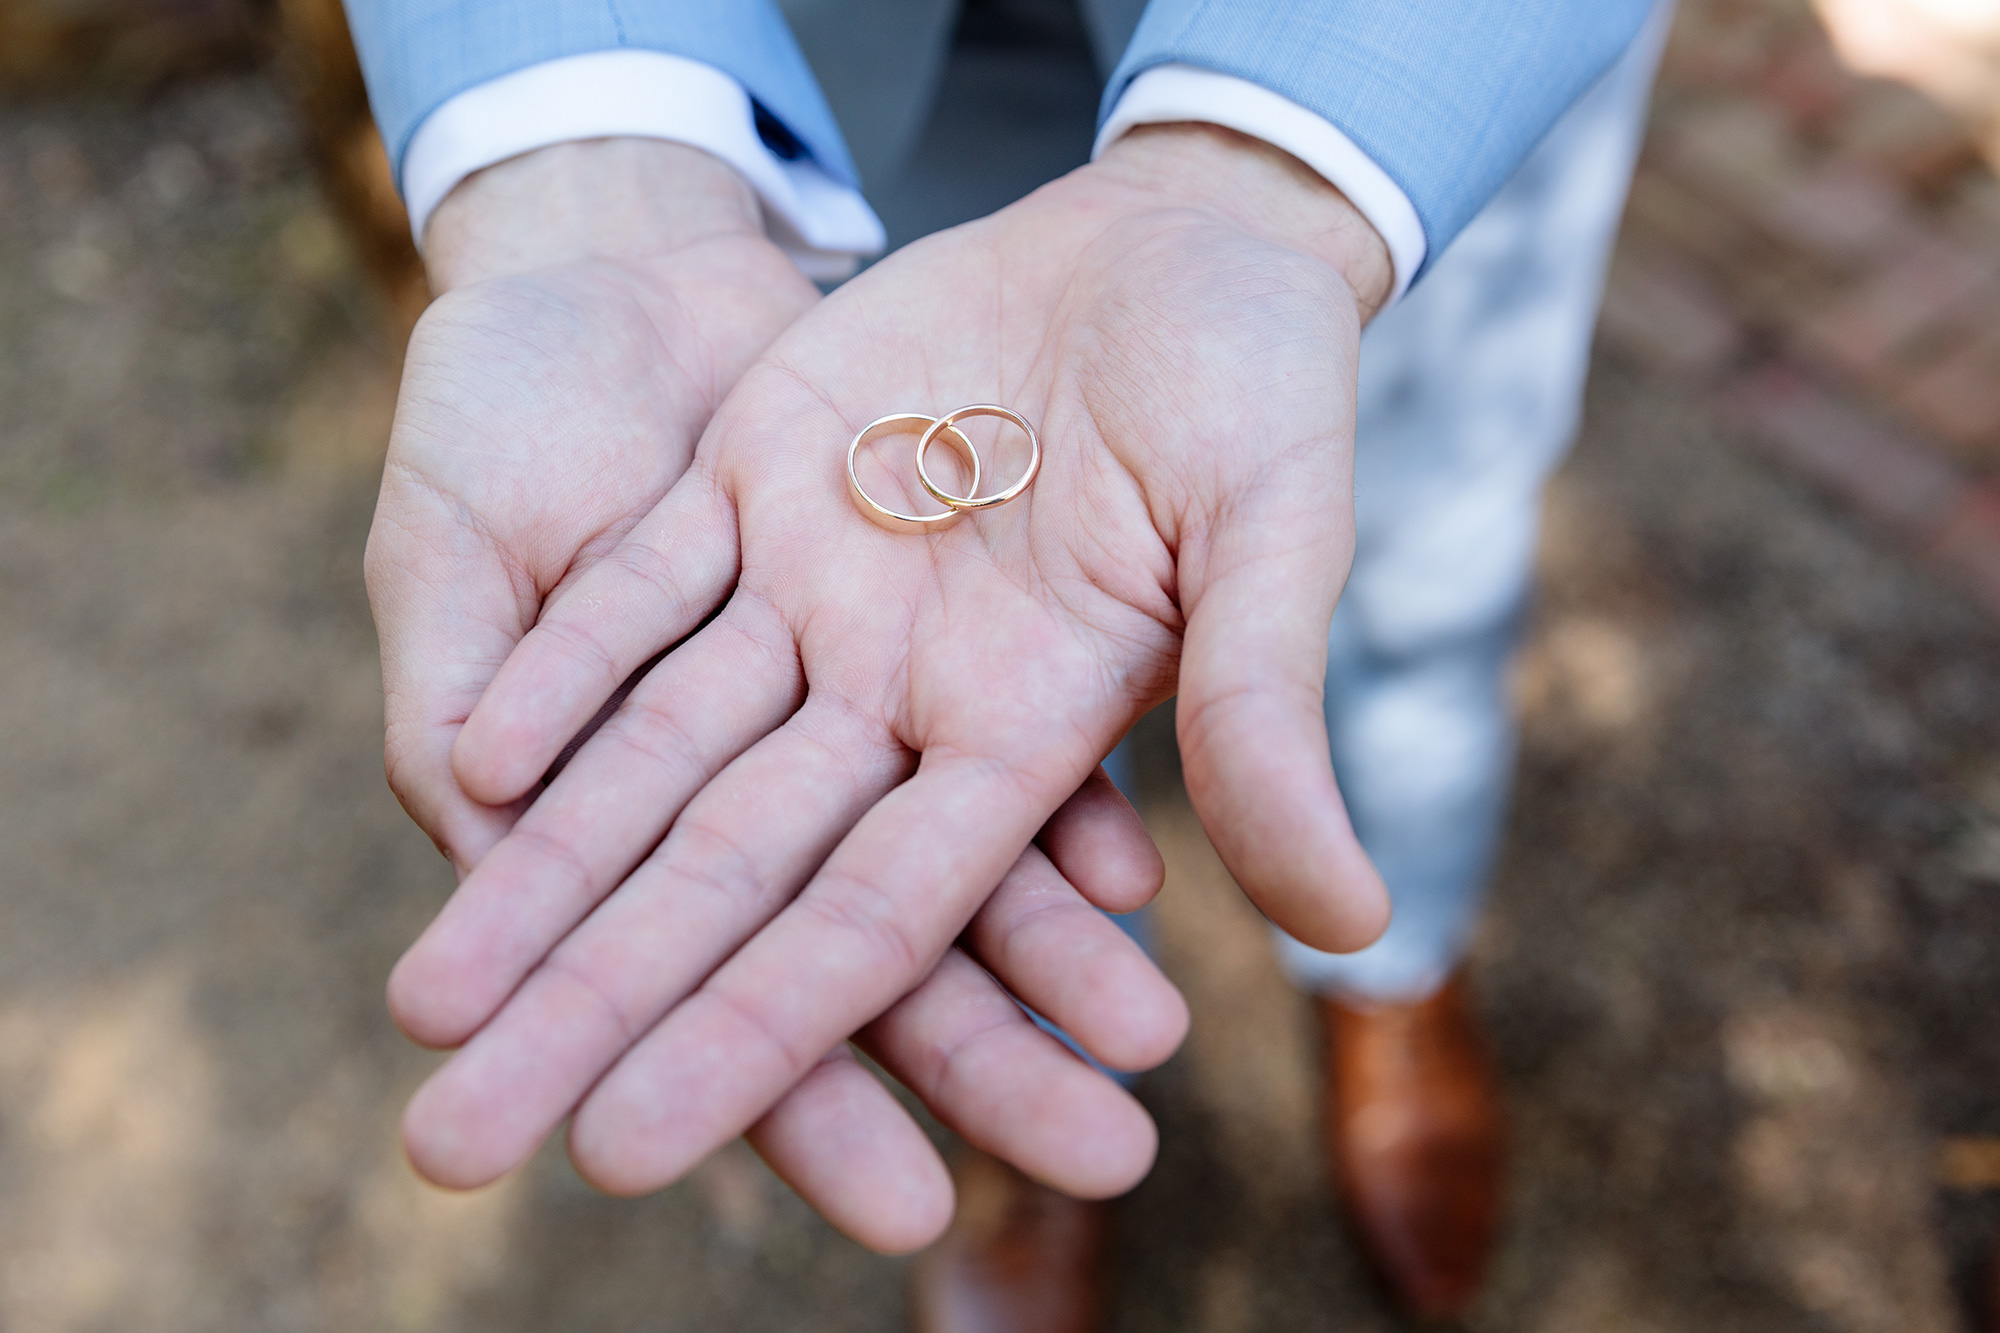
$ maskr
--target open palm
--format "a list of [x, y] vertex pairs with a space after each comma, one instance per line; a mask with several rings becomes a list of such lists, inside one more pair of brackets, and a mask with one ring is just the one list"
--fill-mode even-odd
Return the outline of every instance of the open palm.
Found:
[[[368, 553], [368, 582], [382, 639], [390, 785], [463, 875], [510, 826], [517, 807], [484, 807], [463, 795], [450, 771], [451, 747], [483, 689], [536, 619], [543, 600], [611, 550], [685, 472], [701, 432], [725, 393], [764, 347], [817, 298], [811, 287], [761, 235], [706, 234], [633, 265], [588, 259], [470, 284], [441, 296], [413, 335]], [[704, 318], [719, 306], [729, 319]]]
[[[1115, 171], [1087, 167], [999, 214], [896, 255], [801, 319], [741, 381], [709, 427], [691, 469], [650, 515], [548, 608], [473, 712], [453, 756], [461, 784], [491, 804], [517, 798], [632, 669], [721, 611], [654, 670], [652, 770], [706, 775], [710, 753], [741, 750], [705, 784], [667, 838], [623, 880], [602, 840], [634, 767], [630, 746], [592, 740], [564, 774], [574, 815], [495, 855], [463, 892], [490, 901], [479, 930], [433, 930], [398, 971], [402, 1006], [414, 1017], [483, 993], [496, 1011], [458, 1057], [418, 1096], [408, 1124], [414, 1153], [449, 1175], [505, 1170], [573, 1103], [572, 1154], [589, 1178], [621, 1192], [656, 1188], [759, 1120], [780, 1097], [857, 1030], [895, 1051], [900, 997], [944, 974], [973, 1007], [999, 994], [985, 974], [952, 965], [954, 940], [1024, 875], [1023, 851], [1141, 711], [1176, 691], [1188, 788], [1220, 853], [1265, 913], [1310, 945], [1353, 949], [1380, 931], [1387, 902], [1341, 811], [1320, 719], [1326, 631], [1352, 549], [1351, 451], [1358, 308], [1338, 270], [1219, 211], [1156, 198]], [[975, 400], [1004, 402], [1040, 425], [1047, 461], [1026, 497], [934, 536], [890, 535], [850, 504], [840, 467], [857, 427], [891, 411], [936, 413]], [[1068, 1083], [1065, 1109], [953, 1102], [951, 1050], [915, 1043], [930, 1056], [930, 1103], [972, 1136], [1077, 1192], [1111, 1192], [1136, 1180], [1152, 1150], [1126, 1108]], [[1109, 1065], [1160, 1059], [1180, 1032], [1168, 1001], [1128, 975], [1127, 997], [1064, 989], [1059, 971], [981, 961]], [[499, 921], [557, 885], [589, 911]], [[538, 1119], [506, 1114], [529, 1094], [545, 1107]]]

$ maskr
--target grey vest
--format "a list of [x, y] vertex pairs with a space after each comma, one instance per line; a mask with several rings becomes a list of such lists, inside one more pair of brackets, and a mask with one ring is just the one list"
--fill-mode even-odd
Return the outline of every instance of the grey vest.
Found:
[[[844, 132], [870, 195], [891, 184], [907, 160], [942, 90], [940, 86], [963, 0], [779, 0]], [[1068, 17], [1078, 11], [1100, 81], [1110, 73], [1135, 28], [1146, 0], [972, 0], [963, 7], [977, 11], [995, 27]]]

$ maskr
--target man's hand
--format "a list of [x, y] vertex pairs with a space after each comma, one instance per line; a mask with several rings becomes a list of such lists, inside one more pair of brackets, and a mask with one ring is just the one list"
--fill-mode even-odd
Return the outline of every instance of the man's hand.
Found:
[[404, 806], [464, 875], [511, 825], [519, 803], [486, 808], [461, 793], [449, 765], [458, 730], [497, 669], [536, 620], [544, 599], [606, 555], [683, 474], [711, 414], [742, 373], [779, 333], [817, 300], [817, 292], [764, 236], [754, 195], [730, 167], [692, 148], [646, 140], [613, 140], [552, 147], [488, 169], [467, 180], [437, 209], [426, 234], [427, 267], [439, 295], [412, 337], [367, 560], [368, 585], [383, 649], [389, 782]]
[[[716, 404], [768, 342], [818, 297], [763, 233], [754, 198], [730, 168], [690, 148], [637, 140], [558, 146], [485, 171], [463, 184], [433, 217], [425, 249], [439, 299], [414, 336], [367, 566], [383, 646], [390, 781], [405, 806], [465, 875], [529, 809], [518, 843], [574, 813], [563, 788], [531, 808], [526, 793], [485, 806], [460, 790], [449, 761], [460, 726], [494, 673], [552, 596], [606, 556], [681, 475]], [[1135, 905], [1159, 886], [1159, 859], [1131, 811], [1099, 777], [1068, 802], [1031, 858], [973, 932], [998, 971], [1061, 1014], [1087, 999], [1152, 988], [1170, 1050], [1186, 1021], [1179, 997], [1094, 911], [1066, 930], [1081, 902], [1063, 872], [1111, 904]], [[932, 1148], [878, 1083], [842, 1047], [807, 1073], [754, 1131], [752, 1141], [814, 1206], [876, 1248], [908, 1249], [929, 1239], [950, 1218], [951, 1185]], [[915, 1082], [941, 1049], [960, 1050], [950, 1094], [992, 1105], [1026, 1096], [1062, 1119], [1052, 1100], [1103, 1095], [961, 956], [878, 1023], [878, 1052]], [[735, 694], [718, 678], [710, 749], [657, 765], [637, 748], [621, 791], [652, 841], [711, 773], [785, 715], [769, 693]], [[668, 676], [643, 687], [635, 708], [608, 728], [598, 753], [616, 744]], [[453, 1045], [465, 1037], [432, 1017], [404, 1021], [418, 1039]], [[575, 1089], [555, 1086], [566, 1110]]]
[[[1242, 885], [1274, 920], [1311, 945], [1354, 949], [1380, 932], [1387, 898], [1350, 832], [1328, 762], [1321, 711], [1326, 631], [1352, 550], [1351, 454], [1358, 331], [1389, 285], [1383, 243], [1341, 196], [1289, 157], [1221, 130], [1174, 127], [1133, 133], [1103, 158], [997, 215], [909, 247], [823, 302], [774, 345], [719, 411], [687, 476], [612, 552], [558, 596], [479, 702], [452, 756], [464, 789], [494, 805], [519, 799], [631, 670], [726, 607], [647, 678], [646, 693], [578, 754], [550, 794], [549, 818], [502, 844], [400, 966], [392, 990], [406, 1024], [474, 1037], [414, 1100], [405, 1130], [414, 1158], [435, 1176], [472, 1184], [522, 1160], [579, 1097], [570, 1149], [586, 1177], [621, 1193], [662, 1186], [745, 1128], [855, 1031], [894, 1057], [903, 995], [926, 976], [998, 1023], [993, 985], [951, 948], [969, 921], [981, 960], [1111, 1065], [1160, 1059], [1179, 1033], [1159, 992], [1125, 962], [1122, 1005], [1110, 990], [1062, 999], [1057, 971], [1010, 977], [983, 950], [979, 920], [1011, 901], [1001, 881], [1035, 877], [1074, 906], [1026, 846], [1140, 712], [1176, 691], [1187, 785], [1214, 842]], [[1048, 458], [1026, 497], [934, 536], [889, 535], [855, 512], [841, 476], [846, 441], [877, 415], [1003, 402], [1040, 424]], [[1150, 1163], [1150, 1126], [1110, 1099], [982, 1105], [951, 1094], [964, 1041], [917, 1043], [942, 1061], [911, 1080], [971, 1140], [1076, 1193], [1113, 1193]], [[651, 769], [702, 789], [665, 839], [624, 809], [637, 737]]]

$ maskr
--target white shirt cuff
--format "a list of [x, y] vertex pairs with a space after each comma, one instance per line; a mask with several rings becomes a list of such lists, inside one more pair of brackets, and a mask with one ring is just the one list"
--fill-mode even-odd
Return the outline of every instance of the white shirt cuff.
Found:
[[431, 212], [462, 179], [487, 166], [556, 143], [608, 137], [656, 138], [698, 147], [734, 167], [760, 196], [768, 234], [811, 279], [833, 282], [852, 274], [861, 258], [880, 253], [887, 241], [882, 225], [858, 191], [841, 184], [810, 160], [784, 161], [766, 147], [756, 132], [750, 98], [736, 79], [705, 63], [661, 52], [617, 49], [564, 57], [517, 70], [461, 92], [438, 107], [419, 126], [404, 157], [400, 182], [418, 245]]
[[1097, 136], [1092, 158], [1137, 125], [1191, 121], [1215, 124], [1260, 139], [1295, 156], [1340, 190], [1386, 242], [1394, 273], [1389, 303], [1401, 298], [1424, 262], [1428, 242], [1419, 216], [1402, 188], [1371, 158], [1331, 122], [1274, 91], [1247, 80], [1176, 62], [1145, 70], [1128, 85]]

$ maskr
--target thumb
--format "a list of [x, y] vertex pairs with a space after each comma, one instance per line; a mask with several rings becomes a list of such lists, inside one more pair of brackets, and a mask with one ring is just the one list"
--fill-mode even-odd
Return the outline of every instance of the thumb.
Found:
[[452, 772], [451, 751], [464, 722], [524, 630], [522, 601], [501, 556], [477, 531], [442, 516], [384, 502], [370, 534], [366, 562], [367, 586], [381, 646], [385, 716], [385, 763], [389, 785], [411, 818], [429, 835], [462, 878], [510, 828], [525, 804], [487, 806], [466, 795]]
[[1327, 640], [1332, 614], [1352, 559], [1354, 538], [1350, 463], [1343, 452], [1336, 476], [1321, 440], [1311, 466], [1274, 465], [1217, 511], [1194, 558], [1183, 555], [1182, 585], [1188, 619], [1182, 650], [1176, 720], [1187, 790], [1208, 836], [1239, 885], [1273, 922], [1305, 944], [1325, 951], [1353, 951], [1373, 941], [1388, 924], [1389, 904], [1383, 883], [1353, 832], [1331, 765], [1324, 715]]

